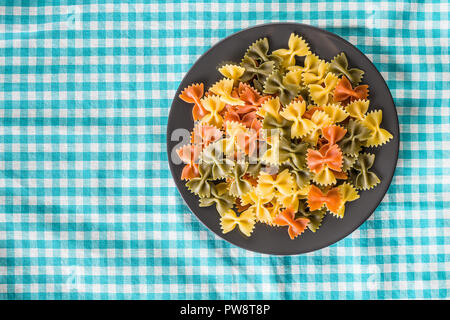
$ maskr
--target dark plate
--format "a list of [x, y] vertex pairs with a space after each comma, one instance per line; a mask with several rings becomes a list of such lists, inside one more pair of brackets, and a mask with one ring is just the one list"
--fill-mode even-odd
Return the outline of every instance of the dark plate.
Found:
[[[236, 33], [220, 41], [199, 58], [183, 79], [176, 93], [170, 111], [167, 130], [167, 148], [170, 168], [177, 187], [184, 200], [193, 213], [211, 230], [226, 241], [245, 249], [262, 253], [280, 255], [295, 255], [321, 249], [342, 239], [354, 231], [372, 214], [383, 198], [391, 182], [397, 162], [399, 145], [399, 126], [395, 106], [390, 92], [382, 76], [368, 58], [353, 45], [336, 35], [312, 26], [294, 23], [276, 23], [255, 26]], [[342, 51], [347, 55], [350, 67], [356, 67], [364, 70], [365, 74], [362, 82], [369, 85], [370, 93], [370, 109], [383, 109], [383, 127], [393, 134], [393, 139], [383, 147], [375, 148], [376, 159], [372, 170], [381, 178], [381, 183], [372, 190], [360, 192], [360, 199], [346, 204], [346, 211], [344, 219], [338, 219], [329, 214], [325, 217], [321, 227], [316, 233], [307, 230], [294, 241], [289, 238], [286, 227], [277, 228], [257, 223], [251, 237], [247, 238], [236, 229], [227, 234], [222, 234], [220, 227], [220, 218], [214, 206], [203, 208], [199, 207], [198, 197], [189, 191], [180, 177], [183, 166], [174, 164], [171, 158], [171, 152], [180, 141], [171, 141], [172, 132], [178, 128], [193, 129], [193, 123], [190, 106], [177, 97], [183, 89], [194, 82], [203, 82], [207, 89], [222, 77], [215, 67], [222, 61], [231, 61], [240, 62], [248, 46], [258, 39], [264, 37], [269, 39], [270, 51], [287, 47], [288, 39], [292, 31], [301, 36], [310, 44], [312, 51], [328, 61]]]

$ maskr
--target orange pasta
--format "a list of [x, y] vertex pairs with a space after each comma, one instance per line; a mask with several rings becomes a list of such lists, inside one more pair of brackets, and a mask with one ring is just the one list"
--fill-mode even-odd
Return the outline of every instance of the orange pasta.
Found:
[[291, 239], [293, 239], [304, 232], [310, 220], [306, 218], [299, 218], [295, 219], [295, 211], [291, 208], [287, 208], [274, 218], [273, 222], [280, 226], [289, 226], [288, 233]]
[[201, 148], [200, 146], [192, 145], [186, 145], [176, 151], [181, 160], [186, 164], [183, 168], [181, 178], [183, 180], [189, 180], [199, 176], [198, 164], [194, 163], [199, 159], [198, 158]]
[[222, 131], [221, 131], [215, 127], [214, 126], [197, 123], [194, 127], [194, 128], [191, 135], [191, 143], [202, 146], [202, 149], [209, 145], [211, 143], [220, 139], [223, 135]]
[[368, 96], [368, 85], [359, 85], [353, 89], [351, 84], [349, 80], [344, 76], [343, 76], [336, 86], [334, 93], [334, 100], [340, 102], [344, 102], [346, 105], [348, 102], [360, 99], [366, 99]]
[[322, 133], [323, 137], [327, 140], [330, 145], [332, 145], [341, 140], [345, 135], [347, 131], [347, 130], [339, 126], [335, 125], [333, 125], [322, 128]]
[[341, 200], [339, 191], [338, 187], [334, 187], [325, 194], [316, 186], [311, 186], [310, 190], [308, 194], [307, 200], [310, 210], [317, 210], [321, 208], [325, 205], [329, 211], [336, 213], [339, 209]]
[[340, 149], [337, 145], [332, 145], [326, 144], [321, 147], [318, 151], [313, 149], [308, 149], [307, 158], [307, 163], [310, 170], [316, 173], [318, 173], [323, 170], [326, 165], [331, 169], [335, 171], [341, 171], [343, 157], [342, 153]]
[[182, 100], [188, 103], [194, 103], [193, 110], [192, 108], [192, 113], [194, 121], [202, 119], [207, 113], [207, 112], [202, 105], [200, 99], [202, 98], [204, 91], [204, 86], [202, 82], [198, 84], [193, 84], [184, 89], [179, 96]]

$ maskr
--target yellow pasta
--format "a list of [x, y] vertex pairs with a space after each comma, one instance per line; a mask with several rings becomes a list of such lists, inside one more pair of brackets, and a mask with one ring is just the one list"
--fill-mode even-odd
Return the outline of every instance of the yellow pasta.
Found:
[[334, 174], [333, 173], [329, 168], [325, 166], [321, 171], [313, 176], [313, 181], [321, 185], [328, 186], [326, 185], [331, 185], [336, 183], [336, 179]]
[[303, 82], [305, 85], [314, 84], [321, 84], [324, 82], [326, 74], [327, 74], [328, 67], [328, 63], [324, 61], [320, 61], [317, 67], [317, 70], [310, 70], [302, 74], [302, 78]]
[[283, 79], [283, 83], [286, 84], [293, 84], [297, 86], [300, 86], [302, 83], [302, 71], [300, 70], [295, 70], [287, 72]]
[[305, 56], [311, 53], [308, 45], [304, 39], [300, 37], [293, 33], [291, 33], [288, 43], [288, 49], [280, 49], [273, 51], [273, 54], [280, 57], [282, 60], [282, 66], [285, 68], [295, 65], [295, 56]]
[[302, 73], [306, 72], [317, 73], [319, 65], [323, 60], [320, 59], [317, 55], [313, 54], [310, 54], [305, 57], [304, 64], [304, 66], [300, 66], [296, 65], [286, 68], [290, 71], [301, 71]]
[[302, 199], [306, 199], [307, 196], [310, 188], [310, 184], [308, 184], [301, 188], [295, 187], [292, 193], [287, 195], [279, 195], [278, 200], [281, 205], [285, 208], [291, 208], [295, 210], [293, 211], [298, 211], [299, 205], [299, 200]]
[[274, 98], [270, 99], [263, 103], [257, 113], [260, 116], [264, 118], [267, 114], [271, 115], [273, 117], [278, 120], [281, 120], [281, 115], [280, 117], [279, 111], [281, 107], [281, 104], [278, 96]]
[[294, 101], [287, 106], [282, 112], [280, 112], [281, 116], [288, 120], [293, 121], [293, 125], [291, 127], [291, 138], [299, 138], [304, 136], [311, 132], [316, 126], [314, 122], [308, 119], [301, 118], [306, 110], [306, 104], [304, 101], [298, 102], [300, 101]]
[[264, 153], [261, 158], [261, 161], [265, 163], [275, 165], [279, 165], [280, 163], [280, 155], [279, 151], [280, 145], [280, 139], [279, 135], [273, 135], [266, 139], [267, 144], [270, 146]]
[[337, 84], [338, 80], [337, 76], [332, 73], [328, 73], [324, 80], [324, 86], [317, 84], [309, 84], [310, 93], [311, 97], [315, 104], [320, 105], [318, 106], [324, 105], [332, 101], [333, 91]]
[[241, 197], [241, 204], [246, 205], [250, 204], [249, 210], [253, 210], [255, 217], [257, 221], [266, 223], [270, 224], [273, 218], [273, 214], [265, 205], [270, 202], [273, 198], [273, 196], [264, 197], [258, 193], [256, 189], [251, 189], [253, 190], [246, 194]]
[[294, 180], [290, 173], [288, 169], [285, 169], [274, 178], [272, 175], [264, 172], [261, 172], [258, 178], [258, 182], [257, 191], [261, 197], [266, 198], [274, 197], [276, 192], [280, 193], [283, 195], [288, 195], [292, 193], [294, 184]]
[[349, 115], [342, 107], [336, 104], [329, 104], [322, 107], [323, 110], [328, 116], [331, 119], [332, 123], [338, 123], [344, 121]]
[[219, 81], [213, 85], [210, 89], [211, 92], [219, 96], [221, 101], [222, 101], [227, 104], [232, 105], [243, 105], [246, 103], [238, 98], [231, 97], [231, 93], [233, 88], [234, 80], [232, 79], [226, 79], [226, 78]]
[[345, 206], [346, 202], [348, 202], [356, 200], [360, 198], [359, 194], [358, 193], [354, 187], [350, 184], [346, 182], [339, 186], [338, 185], [338, 189], [341, 197], [341, 201], [340, 206], [337, 212], [333, 214], [340, 218], [344, 217], [345, 210]]
[[246, 69], [240, 66], [231, 64], [228, 64], [218, 69], [219, 72], [224, 76], [229, 79], [231, 79], [235, 82], [244, 74], [245, 70]]
[[393, 137], [391, 133], [384, 129], [380, 127], [382, 119], [382, 111], [380, 110], [369, 112], [362, 122], [371, 132], [371, 134], [365, 145], [369, 147], [378, 146], [382, 145], [389, 141]]
[[271, 225], [273, 225], [273, 220], [280, 212], [282, 208], [281, 204], [275, 199], [273, 199], [270, 203], [271, 206], [266, 207], [269, 213], [270, 217], [269, 219], [266, 219], [266, 221], [260, 221], [262, 222]]
[[367, 111], [369, 107], [369, 100], [356, 100], [347, 105], [345, 108], [346, 111], [350, 116], [359, 120], [363, 120]]
[[200, 100], [202, 104], [207, 113], [201, 120], [202, 123], [213, 125], [216, 127], [221, 128], [223, 123], [223, 119], [220, 113], [225, 107], [225, 103], [217, 96], [211, 95]]
[[316, 145], [318, 141], [319, 135], [321, 134], [321, 130], [322, 128], [330, 125], [333, 123], [328, 114], [323, 111], [316, 111], [311, 118], [311, 120], [315, 125], [314, 129], [307, 135], [302, 139], [306, 141], [313, 145]]
[[254, 210], [250, 209], [245, 211], [238, 216], [236, 214], [234, 210], [228, 209], [221, 218], [221, 226], [223, 233], [227, 233], [233, 230], [237, 226], [242, 233], [247, 236], [250, 236], [254, 228], [255, 224], [255, 215]]

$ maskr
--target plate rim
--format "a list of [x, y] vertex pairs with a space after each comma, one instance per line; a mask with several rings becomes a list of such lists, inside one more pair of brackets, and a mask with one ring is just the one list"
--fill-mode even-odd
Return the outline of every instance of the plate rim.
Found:
[[[212, 233], [228, 243], [238, 248], [260, 254], [271, 256], [297, 256], [321, 250], [341, 241], [353, 233], [363, 225], [371, 217], [385, 197], [392, 183], [393, 178], [397, 169], [400, 143], [400, 126], [397, 109], [391, 92], [382, 74], [371, 60], [355, 45], [338, 35], [325, 29], [315, 26], [303, 23], [293, 22], [269, 22], [250, 26], [233, 33], [221, 39], [215, 43], [195, 60], [191, 67], [187, 70], [180, 82], [174, 94], [167, 119], [166, 132], [166, 153], [170, 171], [176, 187], [184, 203], [201, 224], [207, 228]], [[221, 43], [241, 33], [254, 29], [267, 26], [280, 26], [283, 25], [300, 26], [313, 29], [326, 34], [343, 42], [357, 50], [368, 63], [372, 65], [374, 69], [379, 75], [389, 95], [388, 96], [392, 103], [395, 116], [395, 122], [398, 128], [397, 144], [395, 147], [395, 158], [394, 169], [389, 177], [387, 177], [388, 183], [387, 187], [378, 203], [372, 211], [368, 212], [367, 217], [358, 224], [349, 232], [335, 240], [326, 241], [326, 244], [315, 248], [296, 253], [269, 253], [243, 247], [224, 238], [222, 234], [217, 233], [201, 220], [184, 198], [182, 193], [175, 179], [180, 179], [175, 176], [174, 165], [170, 160], [169, 139], [169, 119], [173, 116], [174, 108], [173, 108], [177, 95], [178, 90], [191, 71], [196, 67], [200, 60]]]

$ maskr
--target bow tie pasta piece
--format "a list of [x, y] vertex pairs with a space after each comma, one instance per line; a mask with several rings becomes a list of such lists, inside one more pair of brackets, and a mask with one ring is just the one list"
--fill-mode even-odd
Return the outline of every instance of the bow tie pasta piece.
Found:
[[329, 117], [333, 123], [338, 123], [344, 121], [349, 115], [341, 106], [334, 104], [330, 104], [323, 106], [322, 109]]
[[356, 157], [360, 151], [362, 147], [370, 137], [370, 130], [359, 121], [351, 119], [348, 124], [346, 128], [347, 128], [347, 132], [343, 139], [337, 143], [340, 147], [344, 154]]
[[245, 70], [246, 69], [242, 67], [237, 65], [227, 64], [218, 69], [219, 72], [225, 77], [229, 79], [231, 79], [236, 83], [239, 78], [244, 74]]
[[283, 117], [288, 120], [293, 122], [291, 129], [291, 138], [301, 138], [309, 133], [315, 128], [315, 124], [310, 120], [302, 118], [302, 117], [306, 110], [306, 104], [303, 100], [302, 102], [294, 101], [287, 106], [280, 114]]
[[193, 84], [184, 89], [179, 96], [179, 98], [188, 103], [193, 103], [194, 105], [192, 111], [194, 121], [200, 120], [207, 112], [203, 107], [200, 100], [203, 96], [204, 92], [204, 86], [202, 82], [198, 84]]
[[[233, 105], [245, 105], [244, 101], [241, 100], [232, 96], [233, 84], [233, 80], [231, 79], [227, 79], [225, 78], [215, 83], [209, 90], [213, 93], [219, 96], [221, 101], [222, 101], [226, 104]], [[204, 107], [207, 109], [205, 105]]]
[[186, 184], [187, 188], [193, 193], [197, 195], [201, 198], [210, 197], [211, 193], [211, 184], [208, 180], [212, 180], [211, 171], [211, 167], [200, 164], [198, 167], [199, 173], [199, 177], [191, 178]]
[[292, 66], [290, 66], [286, 69], [289, 71], [296, 71], [307, 72], [316, 73], [318, 72], [318, 68], [320, 64], [323, 60], [320, 59], [317, 55], [313, 54], [310, 54], [305, 57], [304, 61], [303, 66], [296, 65]]
[[237, 213], [230, 209], [225, 212], [221, 218], [221, 227], [224, 234], [225, 234], [233, 230], [237, 225], [239, 229], [245, 236], [250, 237], [255, 225], [255, 215], [254, 210], [248, 209], [240, 214], [238, 217], [236, 214]]
[[266, 129], [266, 138], [270, 137], [270, 136], [279, 134], [283, 135], [287, 135], [290, 131], [290, 122], [283, 118], [280, 113], [281, 106], [279, 98], [275, 97], [266, 101], [266, 102], [262, 104], [260, 109], [258, 110], [257, 115], [263, 117], [263, 121], [262, 125], [263, 129]]
[[304, 188], [299, 188], [295, 187], [293, 192], [291, 194], [287, 195], [279, 195], [278, 200], [281, 205], [285, 208], [291, 207], [296, 213], [298, 211], [299, 207], [299, 203], [300, 199], [306, 199], [309, 192], [310, 186], [309, 184], [302, 187]]
[[271, 139], [275, 138], [290, 137], [292, 122], [283, 118], [283, 117], [279, 116], [278, 120], [269, 114], [264, 117], [262, 124], [262, 128], [265, 130], [261, 133], [265, 136], [264, 137], [269, 144], [273, 144]]
[[181, 179], [184, 180], [189, 180], [196, 177], [199, 177], [199, 173], [197, 161], [201, 150], [201, 146], [192, 145], [188, 144], [176, 150], [176, 152], [180, 159], [186, 164], [182, 170]]
[[282, 163], [289, 162], [294, 170], [300, 170], [305, 168], [308, 144], [303, 142], [297, 143], [290, 141], [283, 137], [280, 141], [279, 147], [280, 159]]
[[228, 194], [227, 190], [223, 191], [223, 185], [227, 186], [227, 183], [220, 183], [216, 185], [211, 185], [211, 193], [209, 197], [201, 198], [200, 197], [199, 204], [200, 207], [206, 207], [211, 206], [215, 204], [216, 205], [216, 209], [220, 216], [223, 216], [229, 209], [233, 208], [236, 199]]
[[238, 122], [228, 121], [225, 124], [225, 132], [228, 138], [229, 138], [234, 142], [232, 143], [236, 143], [237, 139], [238, 139], [239, 135], [248, 133], [249, 130], [242, 124]]
[[212, 125], [218, 128], [221, 128], [223, 124], [223, 117], [219, 113], [225, 108], [225, 104], [218, 96], [212, 95], [204, 98], [201, 101], [207, 113], [205, 115], [201, 120], [202, 123]]
[[283, 226], [288, 226], [288, 233], [291, 239], [295, 239], [299, 235], [303, 233], [310, 221], [308, 218], [295, 218], [295, 212], [292, 208], [288, 208], [283, 210], [279, 215], [275, 217], [274, 222], [276, 225]]
[[240, 99], [245, 102], [244, 106], [237, 106], [237, 112], [241, 114], [242, 113], [247, 113], [252, 111], [256, 111], [264, 102], [271, 98], [270, 96], [263, 96], [254, 88], [246, 83], [240, 82], [238, 88], [238, 94]]
[[191, 143], [197, 145], [201, 146], [201, 149], [209, 145], [209, 144], [218, 140], [223, 137], [223, 133], [221, 130], [214, 126], [202, 124], [201, 122], [197, 122], [194, 126], [194, 128], [191, 134]]
[[336, 125], [330, 125], [332, 126], [323, 127], [322, 129], [322, 133], [323, 137], [327, 140], [329, 145], [333, 145], [344, 137], [347, 131], [346, 129]]
[[308, 194], [307, 202], [310, 209], [312, 211], [320, 209], [325, 205], [329, 211], [334, 213], [338, 212], [340, 206], [341, 198], [338, 187], [335, 187], [329, 190], [328, 192], [324, 193], [317, 187], [312, 184]]
[[378, 110], [369, 112], [362, 122], [363, 125], [369, 129], [371, 133], [364, 146], [370, 147], [383, 145], [393, 138], [392, 134], [386, 130], [380, 127], [382, 119], [382, 110]]
[[302, 77], [303, 84], [307, 85], [312, 84], [320, 84], [324, 83], [325, 77], [328, 71], [328, 67], [329, 65], [326, 61], [321, 60], [318, 65], [317, 70], [310, 70], [303, 72]]
[[324, 80], [324, 86], [317, 84], [309, 84], [310, 93], [311, 97], [315, 104], [319, 105], [325, 105], [332, 101], [333, 95], [333, 91], [338, 83], [338, 79], [333, 73], [328, 73]]
[[224, 154], [223, 144], [223, 140], [220, 140], [211, 144], [203, 150], [200, 156], [200, 162], [205, 165], [209, 166], [211, 170], [212, 176], [214, 180], [219, 179], [226, 178], [231, 172], [234, 166], [234, 162], [230, 159]]
[[280, 62], [281, 62], [281, 58], [273, 54], [269, 55], [268, 53], [269, 49], [269, 43], [267, 38], [261, 38], [250, 45], [246, 52], [244, 57], [247, 57], [260, 62], [260, 63], [269, 62], [273, 62], [277, 67]]
[[320, 171], [312, 176], [312, 181], [322, 186], [328, 186], [336, 184], [337, 180], [335, 173], [338, 172], [332, 170], [328, 167], [326, 166]]
[[[255, 130], [259, 130], [258, 124], [259, 125], [261, 125], [260, 121], [257, 116], [256, 111], [251, 111], [246, 113], [241, 110], [240, 109], [241, 114], [235, 107], [228, 105], [227, 104], [225, 113], [223, 114], [223, 118], [226, 126], [227, 121], [228, 122], [236, 122], [241, 124], [248, 128], [254, 129]], [[257, 108], [256, 108], [251, 107], [255, 110], [257, 110]]]
[[348, 61], [346, 56], [344, 52], [342, 52], [333, 59], [330, 63], [329, 70], [338, 76], [342, 75], [348, 78], [354, 85], [358, 85], [361, 81], [364, 74], [364, 71], [360, 69], [354, 68], [348, 69]]
[[236, 122], [228, 121], [226, 124], [226, 133], [229, 141], [239, 148], [239, 150], [243, 152], [248, 155], [252, 155], [256, 150], [258, 146], [258, 141], [257, 143], [258, 136], [258, 132], [252, 129], [249, 129], [240, 123]]
[[335, 144], [331, 145], [328, 144], [323, 146], [318, 150], [308, 149], [307, 157], [307, 161], [309, 169], [313, 172], [318, 173], [327, 167], [335, 171], [341, 171], [343, 158], [342, 153], [339, 147]]
[[296, 183], [296, 187], [298, 188], [302, 188], [309, 184], [311, 180], [312, 174], [307, 168], [298, 168], [288, 161], [281, 166], [280, 167], [281, 170], [288, 169], [290, 170], [290, 172], [293, 176]]
[[291, 33], [288, 43], [288, 49], [280, 49], [273, 51], [273, 55], [280, 57], [282, 60], [281, 65], [285, 68], [295, 65], [295, 56], [300, 56], [298, 57], [305, 56], [311, 54], [309, 47], [305, 40], [301, 37], [300, 37], [293, 33]]
[[258, 180], [257, 193], [264, 198], [268, 198], [273, 197], [277, 193], [284, 195], [290, 195], [293, 191], [294, 181], [288, 169], [285, 169], [274, 177], [273, 175], [263, 172], [260, 173]]
[[357, 119], [361, 121], [364, 119], [365, 115], [368, 110], [369, 106], [369, 100], [356, 100], [346, 105], [345, 109], [351, 117]]
[[257, 114], [265, 119], [266, 115], [270, 115], [271, 116], [277, 120], [281, 121], [281, 117], [279, 113], [281, 106], [279, 97], [274, 97], [264, 102], [261, 106], [257, 113]]
[[[255, 60], [249, 57], [245, 56], [244, 57], [241, 62], [241, 66], [246, 70], [240, 78], [240, 80], [245, 82], [249, 81], [253, 79], [258, 81], [259, 85], [262, 87], [262, 85], [265, 81], [269, 75], [273, 73], [275, 69], [275, 61], [268, 61], [260, 64]], [[261, 92], [263, 92], [261, 88], [256, 88]]]
[[353, 167], [357, 174], [353, 173], [352, 178], [356, 189], [361, 190], [367, 190], [371, 189], [377, 185], [380, 181], [376, 174], [368, 170], [373, 166], [375, 158], [375, 154], [364, 153], [360, 153]]
[[354, 187], [349, 183], [346, 182], [338, 186], [339, 191], [341, 198], [340, 206], [336, 213], [332, 213], [337, 217], [342, 218], [344, 217], [345, 209], [345, 204], [348, 202], [356, 200], [360, 198], [359, 194], [358, 193]]
[[351, 156], [349, 155], [343, 154], [343, 161], [342, 172], [346, 172], [353, 167], [353, 166], [356, 161], [356, 157]]
[[267, 207], [267, 204], [271, 202], [273, 198], [273, 194], [268, 197], [265, 197], [259, 194], [256, 189], [252, 189], [249, 193], [246, 194], [241, 197], [241, 205], [250, 205], [249, 210], [253, 210], [257, 221], [268, 224], [272, 224], [273, 216], [274, 212]]
[[315, 125], [314, 129], [307, 135], [303, 137], [303, 141], [307, 142], [314, 146], [316, 146], [318, 142], [319, 137], [321, 133], [321, 129], [332, 124], [332, 120], [330, 118], [324, 111], [318, 110], [313, 113], [311, 120]]
[[229, 191], [230, 195], [237, 197], [239, 197], [251, 191], [252, 187], [251, 183], [244, 179], [244, 175], [246, 174], [248, 167], [248, 163], [237, 163], [233, 168], [231, 174], [232, 178]]
[[264, 86], [264, 93], [270, 94], [274, 94], [279, 95], [280, 102], [284, 105], [288, 104], [295, 98], [296, 98], [299, 92], [300, 88], [298, 85], [283, 82], [283, 77], [279, 70], [273, 72], [267, 79]]
[[277, 165], [289, 163], [291, 164], [293, 169], [300, 170], [304, 168], [306, 161], [307, 143], [296, 143], [285, 137], [272, 136], [268, 143], [270, 146], [262, 156], [261, 161], [268, 164]]
[[323, 208], [318, 210], [310, 211], [308, 208], [305, 200], [300, 200], [299, 205], [298, 212], [296, 213], [296, 217], [306, 218], [310, 220], [307, 227], [313, 232], [316, 232], [320, 227], [322, 223], [324, 217], [326, 213], [326, 209]]
[[341, 103], [346, 104], [355, 100], [361, 99], [367, 99], [369, 92], [368, 85], [359, 85], [353, 89], [351, 84], [347, 77], [343, 76], [341, 80], [337, 84], [334, 91], [334, 100], [337, 102], [343, 102]]
[[301, 86], [302, 84], [302, 71], [300, 70], [294, 70], [286, 73], [282, 80], [283, 83], [286, 84], [291, 84], [297, 86]]

